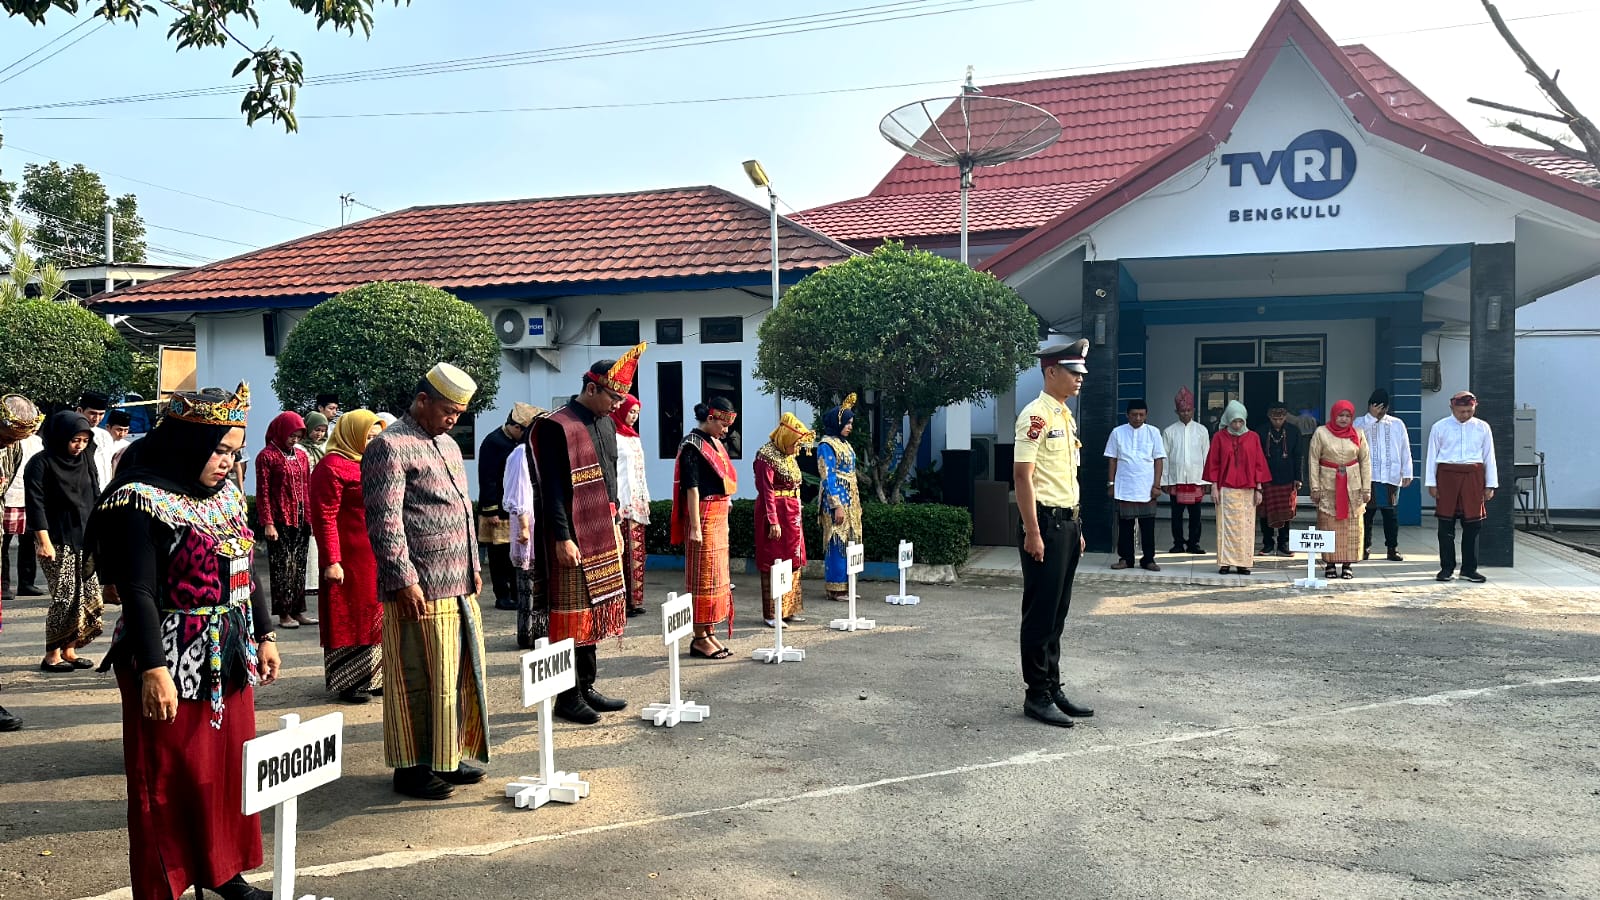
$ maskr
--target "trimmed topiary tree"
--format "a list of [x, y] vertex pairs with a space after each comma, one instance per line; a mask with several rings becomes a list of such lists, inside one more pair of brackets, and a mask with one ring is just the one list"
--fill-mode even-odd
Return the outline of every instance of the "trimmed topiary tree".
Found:
[[898, 502], [924, 432], [935, 410], [962, 401], [974, 401], [1012, 388], [1019, 373], [1035, 362], [1039, 322], [1015, 290], [991, 276], [949, 259], [889, 241], [869, 255], [855, 257], [807, 276], [788, 292], [762, 324], [755, 374], [766, 382], [765, 389], [807, 401], [820, 411], [851, 391], [875, 389], [882, 414], [883, 446], [894, 446], [904, 417], [910, 422], [903, 455], [892, 471], [887, 453], [869, 459], [873, 492], [878, 500]]
[[493, 405], [499, 390], [500, 348], [492, 327], [482, 312], [442, 290], [419, 282], [376, 282], [346, 291], [316, 306], [293, 328], [278, 356], [273, 388], [285, 408], [309, 409], [318, 394], [335, 394], [344, 408], [363, 407], [402, 415], [409, 407], [418, 381], [437, 361], [449, 362], [468, 372], [479, 385], [467, 412], [475, 413]]
[[[0, 392], [17, 392], [43, 407], [72, 404], [84, 389], [101, 390], [116, 396], [129, 386], [134, 375], [132, 352], [126, 341], [102, 317], [82, 307], [74, 298], [62, 292], [64, 281], [53, 265], [37, 270], [27, 248], [28, 233], [19, 221], [13, 219], [0, 241], [7, 271], [0, 283]], [[26, 293], [39, 290], [40, 296], [28, 297]]]

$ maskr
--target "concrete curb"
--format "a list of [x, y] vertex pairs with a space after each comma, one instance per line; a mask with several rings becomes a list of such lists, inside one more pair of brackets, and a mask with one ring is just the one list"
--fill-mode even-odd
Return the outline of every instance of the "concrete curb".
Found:
[[[919, 584], [953, 584], [959, 579], [956, 566], [933, 564], [914, 564], [907, 572], [907, 582]], [[857, 578], [862, 581], [899, 582], [899, 569], [895, 563], [879, 562], [866, 562], [864, 571]], [[646, 571], [682, 571], [684, 567], [684, 557], [676, 555], [649, 554], [646, 559]], [[823, 564], [821, 560], [808, 561], [802, 573], [806, 577], [823, 577]], [[744, 558], [742, 570], [745, 574], [753, 575], [758, 573], [755, 560], [751, 558]], [[735, 572], [740, 570], [739, 560], [733, 560], [731, 567]]]

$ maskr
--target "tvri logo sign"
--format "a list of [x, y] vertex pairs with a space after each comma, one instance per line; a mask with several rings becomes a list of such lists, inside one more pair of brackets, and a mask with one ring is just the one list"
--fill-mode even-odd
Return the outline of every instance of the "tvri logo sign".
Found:
[[1260, 152], [1227, 153], [1220, 157], [1221, 164], [1228, 169], [1229, 187], [1240, 187], [1243, 183], [1245, 170], [1249, 168], [1259, 185], [1266, 186], [1279, 179], [1293, 196], [1311, 203], [1281, 206], [1231, 208], [1228, 212], [1228, 222], [1304, 220], [1334, 218], [1340, 215], [1342, 205], [1319, 203], [1338, 195], [1351, 183], [1357, 168], [1357, 155], [1350, 141], [1336, 132], [1320, 129], [1304, 133], [1295, 138], [1282, 150], [1276, 150], [1265, 156]]

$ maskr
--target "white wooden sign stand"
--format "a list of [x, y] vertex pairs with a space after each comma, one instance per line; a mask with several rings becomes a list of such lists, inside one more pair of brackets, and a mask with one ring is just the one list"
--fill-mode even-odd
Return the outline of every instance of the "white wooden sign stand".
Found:
[[770, 598], [774, 605], [776, 613], [774, 624], [775, 643], [773, 647], [757, 649], [752, 654], [752, 659], [766, 663], [780, 663], [786, 661], [802, 661], [805, 657], [805, 650], [785, 646], [783, 640], [784, 627], [781, 604], [793, 585], [793, 568], [791, 560], [778, 560], [772, 566], [770, 572]]
[[658, 703], [650, 704], [641, 711], [641, 718], [659, 726], [673, 727], [681, 721], [699, 723], [710, 715], [710, 706], [685, 701], [681, 698], [679, 647], [680, 640], [691, 635], [693, 630], [692, 596], [670, 593], [662, 608], [663, 636], [669, 659], [669, 700], [666, 704]]
[[865, 569], [864, 545], [857, 543], [849, 543], [846, 548], [848, 580], [848, 604], [847, 617], [830, 620], [829, 627], [835, 630], [847, 631], [870, 630], [875, 628], [875, 620], [857, 617], [857, 575]]
[[[301, 725], [299, 714], [280, 715], [280, 730], [248, 741], [243, 745], [243, 813], [249, 816], [275, 806], [274, 826], [273, 892], [276, 897], [295, 898], [298, 798], [301, 794], [338, 779], [342, 772], [343, 714], [334, 712]], [[307, 894], [300, 900], [317, 900], [314, 894]]]
[[1294, 580], [1295, 587], [1319, 589], [1328, 587], [1328, 581], [1317, 576], [1317, 558], [1319, 554], [1330, 553], [1336, 549], [1336, 533], [1331, 531], [1308, 529], [1306, 530], [1291, 530], [1290, 539], [1292, 550], [1307, 553], [1307, 576], [1303, 579]]
[[561, 692], [576, 687], [575, 642], [571, 637], [551, 646], [547, 638], [539, 638], [534, 649], [520, 656], [524, 707], [539, 705], [540, 774], [536, 776], [523, 776], [505, 787], [505, 796], [513, 799], [516, 808], [538, 808], [550, 802], [573, 804], [590, 795], [590, 785], [577, 774], [556, 770], [553, 758], [553, 700]]
[[914, 555], [912, 542], [902, 540], [898, 547], [899, 593], [887, 595], [885, 599], [887, 603], [898, 605], [916, 605], [920, 603], [920, 596], [908, 594], [906, 587], [906, 572], [914, 564]]

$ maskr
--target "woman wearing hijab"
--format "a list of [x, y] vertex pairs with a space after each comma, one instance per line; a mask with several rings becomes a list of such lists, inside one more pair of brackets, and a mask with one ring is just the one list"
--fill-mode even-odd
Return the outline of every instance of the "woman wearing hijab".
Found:
[[312, 471], [309, 488], [310, 520], [322, 563], [319, 588], [320, 636], [324, 652], [325, 686], [346, 703], [365, 703], [382, 690], [382, 606], [378, 596], [376, 560], [367, 533], [361, 481], [361, 460], [369, 440], [384, 428], [373, 411], [358, 408], [341, 415], [327, 446], [327, 453]]
[[1342, 399], [1332, 406], [1330, 423], [1318, 427], [1310, 442], [1308, 465], [1310, 477], [1310, 494], [1317, 507], [1317, 529], [1335, 532], [1335, 545], [1333, 551], [1325, 555], [1325, 578], [1353, 579], [1352, 564], [1362, 555], [1364, 507], [1370, 499], [1371, 469], [1369, 450], [1360, 430], [1354, 426], [1355, 412], [1353, 403]]
[[617, 476], [623, 550], [623, 566], [627, 587], [627, 615], [633, 617], [645, 614], [646, 529], [649, 523], [649, 493], [646, 475], [644, 450], [637, 426], [640, 416], [640, 400], [630, 393], [610, 415], [616, 426], [618, 455]]
[[[799, 615], [803, 608], [800, 573], [806, 562], [806, 551], [802, 532], [800, 490], [803, 479], [796, 457], [803, 446], [810, 444], [816, 436], [793, 413], [785, 412], [764, 446], [758, 452], [753, 465], [757, 494], [754, 519], [757, 568], [760, 572], [764, 622], [773, 628], [779, 615], [785, 622], [804, 621]], [[775, 610], [770, 587], [771, 567], [777, 560], [791, 560], [795, 573], [791, 590], [782, 598], [781, 610]]]
[[1202, 477], [1215, 486], [1215, 500], [1218, 522], [1218, 561], [1220, 574], [1228, 574], [1231, 567], [1241, 575], [1249, 575], [1253, 564], [1256, 512], [1263, 499], [1262, 485], [1272, 479], [1258, 435], [1247, 427], [1248, 412], [1241, 402], [1232, 399], [1225, 407], [1221, 421], [1223, 427], [1213, 436]]
[[854, 451], [848, 439], [853, 429], [855, 394], [851, 392], [840, 405], [828, 410], [823, 417], [824, 437], [816, 448], [821, 487], [819, 498], [823, 544], [825, 551], [825, 588], [830, 599], [840, 601], [848, 600], [847, 544], [862, 542], [862, 517]]
[[310, 527], [308, 518], [310, 458], [297, 441], [305, 428], [304, 421], [297, 413], [286, 411], [278, 415], [268, 426], [265, 446], [256, 456], [257, 485], [256, 514], [267, 542], [272, 608], [281, 628], [291, 629], [319, 623], [306, 615], [306, 580]]
[[690, 646], [691, 656], [719, 660], [732, 656], [732, 651], [718, 641], [714, 633], [717, 625], [727, 620], [730, 637], [732, 625], [732, 594], [729, 561], [728, 519], [732, 495], [737, 491], [737, 477], [723, 440], [738, 415], [727, 398], [719, 397], [695, 406], [694, 412], [698, 425], [682, 441], [675, 465], [671, 540], [685, 548], [685, 590], [693, 596], [694, 638]]
[[77, 652], [103, 632], [101, 588], [85, 549], [85, 529], [99, 492], [97, 468], [90, 447], [93, 440], [92, 425], [77, 411], [61, 411], [48, 418], [43, 430], [43, 450], [30, 459], [23, 473], [27, 528], [35, 536], [35, 552], [45, 572], [52, 598], [46, 622], [46, 654], [40, 665], [42, 671], [59, 673], [94, 667], [91, 661], [77, 656]]
[[300, 442], [310, 459], [313, 470], [329, 450], [328, 444], [330, 424], [328, 418], [322, 413], [313, 411], [304, 416], [304, 429], [300, 438]]
[[242, 384], [235, 394], [213, 391], [171, 394], [159, 425], [127, 451], [118, 474], [104, 494], [90, 522], [89, 539], [100, 574], [122, 599], [122, 615], [102, 669], [114, 669], [122, 700], [132, 894], [134, 900], [172, 900], [194, 885], [232, 900], [262, 900], [271, 896], [245, 883], [241, 874], [262, 864], [260, 817], [242, 815], [242, 744], [255, 736], [254, 685], [274, 682], [281, 669], [270, 612], [250, 577], [254, 537], [247, 523], [245, 496], [227, 477], [243, 439], [249, 389]]

